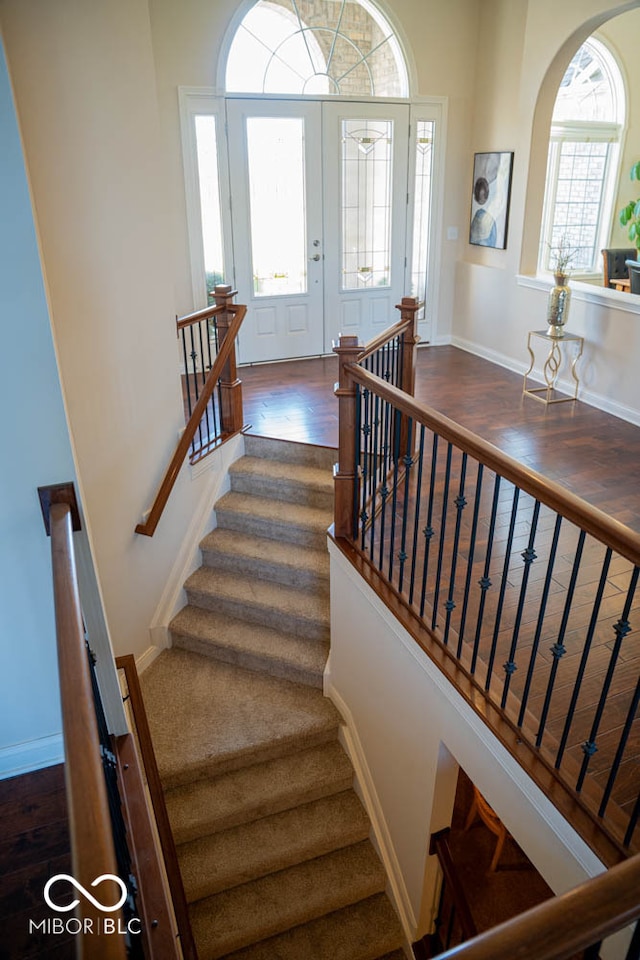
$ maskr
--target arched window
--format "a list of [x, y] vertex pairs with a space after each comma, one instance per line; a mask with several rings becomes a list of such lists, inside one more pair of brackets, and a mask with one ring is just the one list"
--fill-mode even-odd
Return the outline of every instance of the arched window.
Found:
[[562, 243], [575, 251], [570, 266], [573, 273], [588, 274], [599, 272], [601, 247], [605, 246], [610, 231], [614, 188], [619, 156], [619, 143], [624, 124], [625, 110], [624, 88], [619, 66], [604, 44], [592, 37], [580, 47], [566, 70], [557, 95], [553, 114], [549, 149], [540, 263], [542, 269], [549, 270], [553, 250]]
[[319, 3], [315, 0], [259, 0], [246, 14], [235, 34], [227, 59], [226, 92], [336, 96], [407, 97], [409, 93], [407, 70], [400, 46], [389, 23], [370, 0], [343, 0]]

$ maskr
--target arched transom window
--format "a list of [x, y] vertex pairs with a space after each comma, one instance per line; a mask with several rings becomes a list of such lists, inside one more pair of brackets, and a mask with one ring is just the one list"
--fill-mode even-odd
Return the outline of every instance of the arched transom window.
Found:
[[234, 36], [227, 61], [226, 92], [334, 96], [408, 97], [409, 93], [407, 70], [401, 48], [387, 20], [370, 0], [260, 0], [246, 14]]
[[620, 140], [625, 118], [624, 88], [620, 70], [614, 58], [605, 45], [592, 37], [580, 47], [566, 70], [557, 95], [552, 120], [546, 186], [544, 224], [540, 262], [543, 269], [550, 269], [552, 253], [561, 243], [574, 251], [570, 267], [573, 273], [591, 274], [599, 270], [601, 246], [605, 246], [611, 223], [614, 184], [617, 171]]

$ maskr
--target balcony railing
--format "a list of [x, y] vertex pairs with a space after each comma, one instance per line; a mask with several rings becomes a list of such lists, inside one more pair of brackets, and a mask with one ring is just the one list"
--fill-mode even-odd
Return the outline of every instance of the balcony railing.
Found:
[[640, 736], [640, 679], [634, 654], [640, 638], [639, 535], [412, 397], [412, 391], [393, 383], [388, 356], [412, 355], [415, 338], [409, 324], [396, 348], [394, 327], [387, 342], [379, 337], [373, 351], [344, 336], [336, 350], [340, 359], [339, 401], [340, 431], [334, 534], [339, 544], [473, 706], [606, 863], [612, 864], [638, 850], [640, 783], [634, 745]]

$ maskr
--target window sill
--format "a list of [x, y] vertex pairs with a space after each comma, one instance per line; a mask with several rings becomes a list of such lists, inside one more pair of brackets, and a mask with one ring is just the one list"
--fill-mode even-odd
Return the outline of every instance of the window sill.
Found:
[[[574, 301], [590, 303], [633, 314], [640, 315], [640, 296], [595, 285], [588, 282], [572, 279], [570, 283], [572, 290], [572, 297]], [[545, 275], [519, 275], [516, 278], [518, 286], [541, 291], [549, 291], [553, 285], [553, 278]]]

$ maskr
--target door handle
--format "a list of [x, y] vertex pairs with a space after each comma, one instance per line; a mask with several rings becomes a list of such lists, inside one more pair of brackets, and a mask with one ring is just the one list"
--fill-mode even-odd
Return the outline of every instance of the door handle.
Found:
[[309, 257], [309, 261], [314, 261], [316, 262], [321, 260], [321, 255], [318, 253], [313, 256]]

